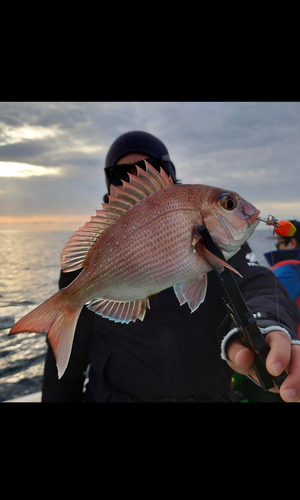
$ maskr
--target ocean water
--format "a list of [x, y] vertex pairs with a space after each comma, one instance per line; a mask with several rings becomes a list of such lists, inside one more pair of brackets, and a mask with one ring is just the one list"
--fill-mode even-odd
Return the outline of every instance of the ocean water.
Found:
[[[17, 321], [58, 290], [58, 281], [60, 273], [60, 253], [73, 232], [29, 232], [2, 230], [0, 234], [0, 317], [6, 315], [13, 315]], [[45, 334], [26, 333], [8, 337], [9, 329], [2, 329], [0, 333], [0, 402], [9, 399], [40, 391], [41, 387], [46, 349]], [[256, 230], [248, 241], [260, 264], [269, 267], [263, 255], [267, 251], [275, 250], [274, 242], [270, 228]]]
[[[40, 232], [0, 231], [0, 317], [6, 315], [13, 315], [17, 321], [58, 290], [58, 282], [60, 271], [60, 254], [62, 249], [71, 236], [73, 232]], [[0, 330], [0, 401], [36, 392], [41, 390], [44, 360], [47, 347], [45, 341], [45, 334], [25, 333], [8, 337], [9, 329]]]

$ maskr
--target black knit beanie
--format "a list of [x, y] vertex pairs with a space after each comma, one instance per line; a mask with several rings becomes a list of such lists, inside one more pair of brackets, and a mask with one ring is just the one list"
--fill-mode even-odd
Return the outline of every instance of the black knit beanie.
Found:
[[[107, 154], [105, 162], [105, 167], [114, 165], [122, 157], [131, 153], [139, 153], [148, 155], [150, 157], [161, 157], [168, 154], [168, 150], [161, 140], [160, 140], [153, 135], [149, 133], [141, 131], [131, 131], [123, 134], [116, 139], [111, 146]], [[175, 167], [169, 159], [168, 161], [162, 161], [162, 168], [173, 177], [174, 182], [176, 182], [176, 172]]]

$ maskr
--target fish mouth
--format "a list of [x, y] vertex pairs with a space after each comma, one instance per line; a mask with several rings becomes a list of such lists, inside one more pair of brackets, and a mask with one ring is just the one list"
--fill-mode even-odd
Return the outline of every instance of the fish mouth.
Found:
[[251, 214], [243, 214], [248, 217], [246, 220], [246, 221], [249, 225], [249, 226], [255, 222], [260, 214], [261, 213], [260, 210], [256, 209], [255, 209], [254, 213], [250, 215]]

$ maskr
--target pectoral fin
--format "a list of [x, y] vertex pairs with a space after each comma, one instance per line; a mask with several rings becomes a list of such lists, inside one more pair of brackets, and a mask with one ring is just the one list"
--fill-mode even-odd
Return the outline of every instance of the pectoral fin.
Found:
[[229, 269], [238, 275], [242, 278], [243, 276], [235, 269], [226, 262], [215, 255], [206, 248], [205, 245], [197, 245], [197, 251], [199, 255], [200, 255], [208, 261], [217, 272], [221, 273], [223, 272], [225, 267]]

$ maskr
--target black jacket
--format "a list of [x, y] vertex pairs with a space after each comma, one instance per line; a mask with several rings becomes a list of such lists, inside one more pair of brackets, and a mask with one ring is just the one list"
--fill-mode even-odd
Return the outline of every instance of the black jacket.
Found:
[[[43, 382], [42, 401], [73, 401], [100, 402], [129, 401], [235, 401], [231, 385], [232, 370], [220, 356], [221, 339], [234, 327], [221, 301], [209, 280], [207, 295], [204, 302], [192, 315], [187, 304], [180, 306], [172, 287], [150, 298], [150, 308], [142, 322], [119, 324], [103, 318], [84, 307], [77, 324], [70, 361], [65, 373], [62, 378], [58, 380], [54, 357], [50, 346], [47, 353]], [[264, 327], [268, 318], [270, 325], [280, 324], [285, 327], [293, 338], [297, 339], [297, 328], [299, 320], [299, 311], [297, 306], [289, 297], [284, 287], [276, 279], [271, 271], [250, 261], [249, 255], [251, 250], [246, 242], [242, 249], [228, 262], [243, 275], [242, 279], [235, 275], [236, 280], [250, 309], [254, 313], [261, 312]], [[61, 288], [67, 286], [81, 271], [69, 273], [61, 273], [59, 284]], [[84, 371], [90, 363], [89, 381], [83, 395]]]

